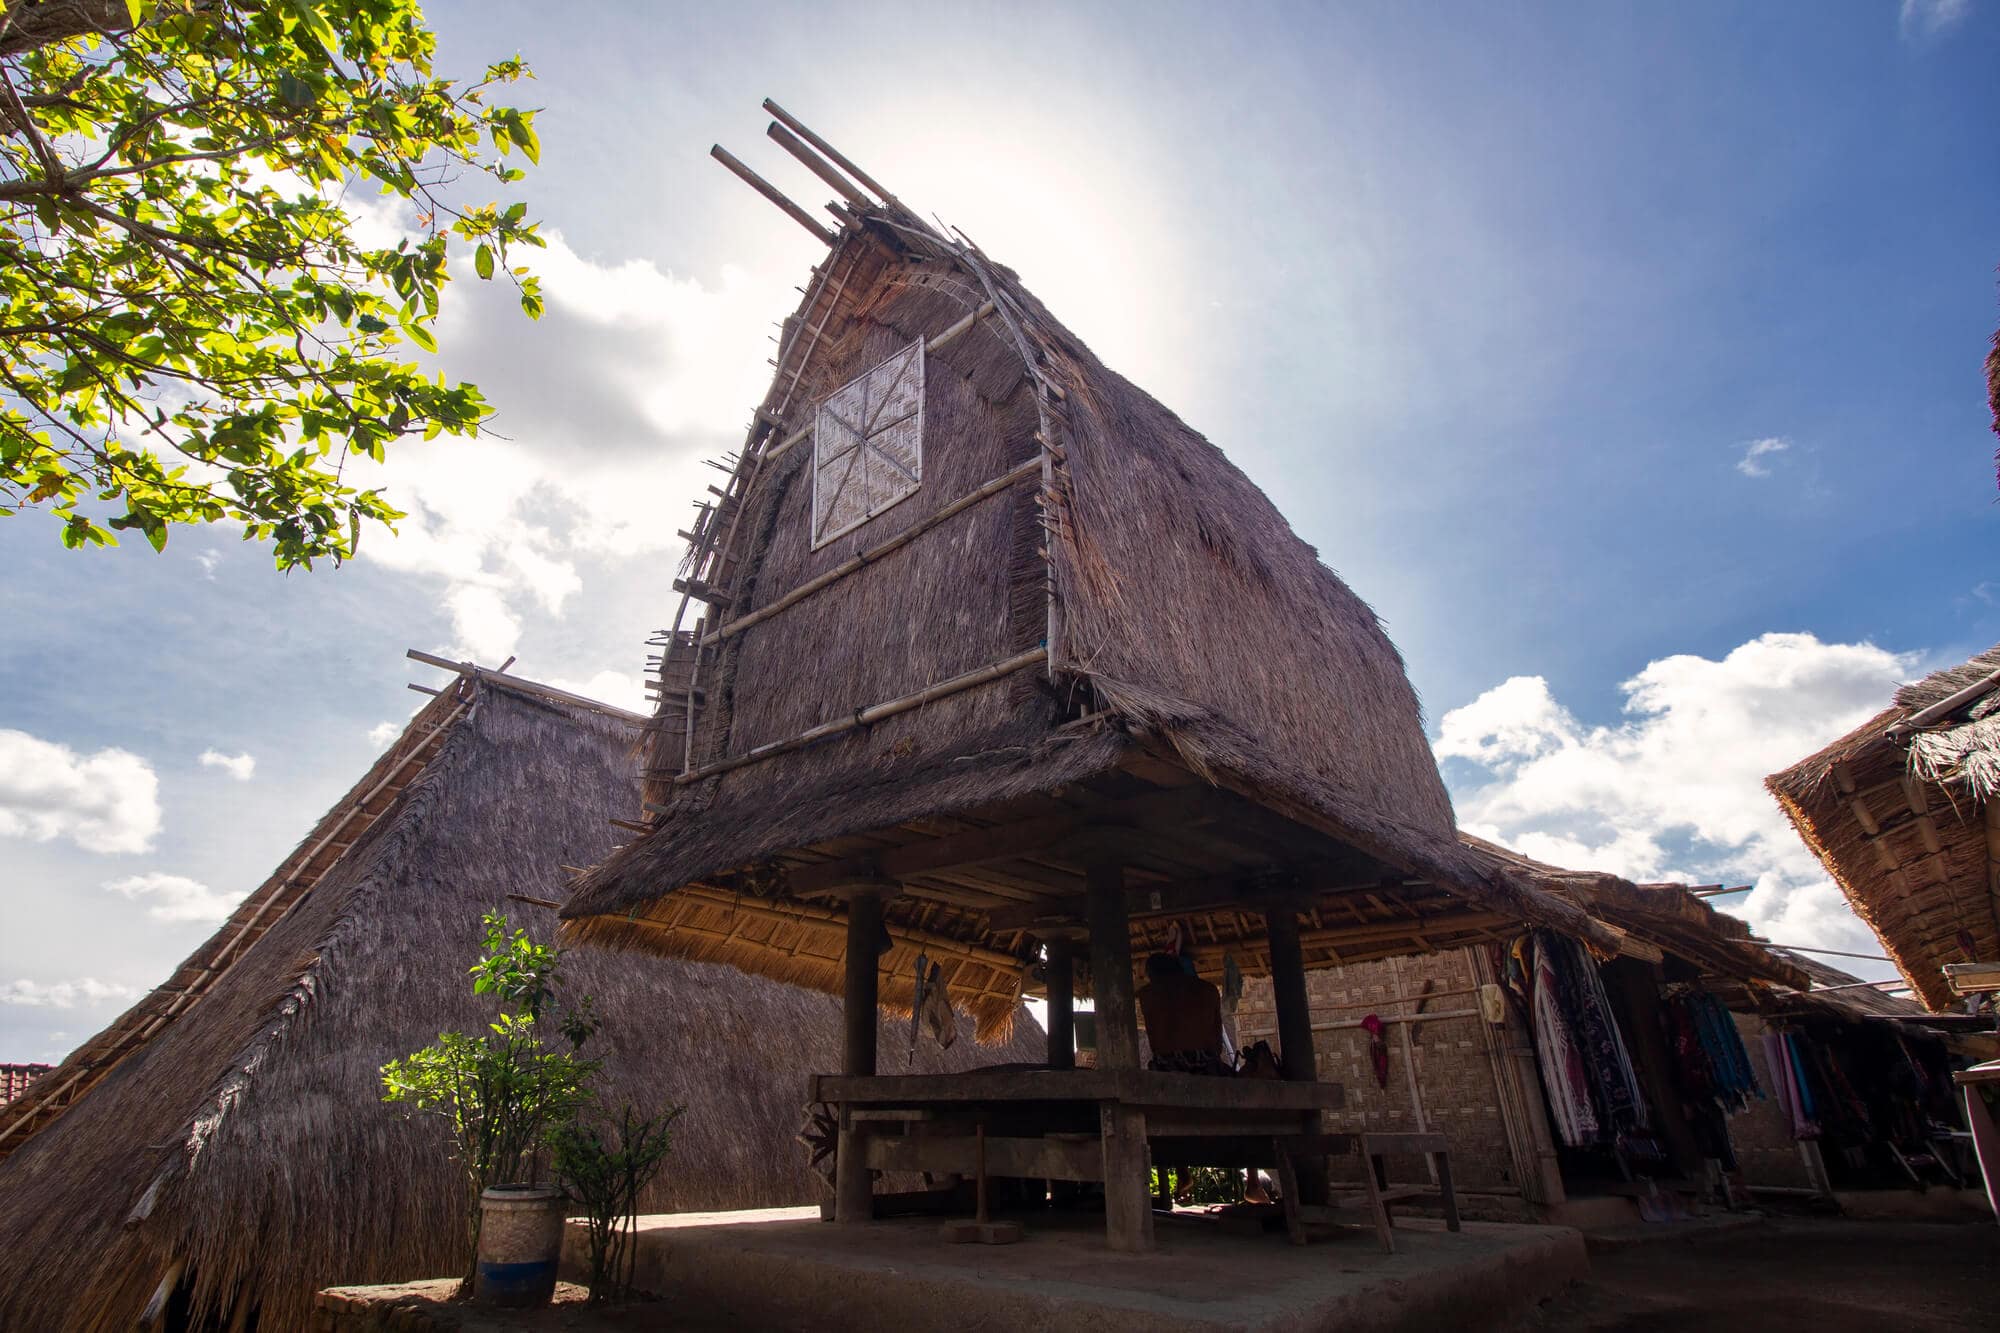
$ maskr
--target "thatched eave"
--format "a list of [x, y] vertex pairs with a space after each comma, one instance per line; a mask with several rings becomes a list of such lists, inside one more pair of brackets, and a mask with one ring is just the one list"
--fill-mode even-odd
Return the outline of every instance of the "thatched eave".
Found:
[[1991, 799], [2000, 783], [2000, 646], [1898, 690], [1890, 707], [1821, 750], [1765, 780], [1767, 788], [1924, 1004], [1936, 1011], [1954, 1003], [1941, 971], [1943, 964], [2000, 959], [2000, 891], [1996, 891], [1996, 807]]

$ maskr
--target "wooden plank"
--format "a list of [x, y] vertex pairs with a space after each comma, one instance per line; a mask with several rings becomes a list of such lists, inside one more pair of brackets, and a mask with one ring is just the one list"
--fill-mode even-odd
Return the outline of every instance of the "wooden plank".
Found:
[[[985, 1140], [987, 1173], [991, 1175], [1032, 1179], [1096, 1182], [1104, 1180], [1104, 1154], [1095, 1136], [1079, 1139], [987, 1135]], [[871, 1136], [866, 1140], [866, 1161], [872, 1170], [971, 1175], [976, 1171], [977, 1144], [973, 1135], [925, 1136], [887, 1134]]]
[[1345, 1091], [1339, 1083], [1232, 1079], [1150, 1070], [1095, 1070], [1037, 1070], [952, 1074], [886, 1075], [867, 1077], [821, 1074], [811, 1078], [809, 1100], [865, 1105], [907, 1107], [987, 1102], [1124, 1102], [1145, 1107], [1192, 1110], [1255, 1110], [1300, 1112], [1342, 1109]]

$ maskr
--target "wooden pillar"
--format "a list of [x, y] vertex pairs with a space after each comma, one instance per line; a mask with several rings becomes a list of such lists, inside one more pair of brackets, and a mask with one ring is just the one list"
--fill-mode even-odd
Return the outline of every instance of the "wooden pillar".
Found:
[[1074, 971], [1075, 949], [1073, 939], [1066, 934], [1052, 934], [1044, 939], [1047, 952], [1048, 987], [1047, 992], [1047, 1062], [1051, 1069], [1073, 1069], [1075, 1062], [1074, 1039]]
[[1289, 906], [1271, 905], [1264, 911], [1270, 959], [1273, 991], [1284, 1078], [1289, 1081], [1314, 1081], [1317, 1075], [1310, 1011], [1304, 969], [1297, 911]]
[[[1138, 1069], [1138, 1021], [1122, 866], [1114, 862], [1094, 862], [1086, 866], [1086, 906], [1099, 1069], [1126, 1071]], [[1113, 1101], [1100, 1106], [1100, 1129], [1105, 1172], [1106, 1238], [1110, 1250], [1141, 1253], [1155, 1247], [1145, 1111]]]
[[[860, 891], [849, 894], [843, 1003], [844, 1043], [842, 1074], [849, 1076], [873, 1076], [877, 1069], [877, 1048], [880, 956], [878, 950], [882, 935], [883, 899], [879, 892]], [[841, 1105], [838, 1145], [836, 1153], [835, 1222], [862, 1223], [872, 1219], [873, 1178], [866, 1164], [865, 1139], [855, 1130], [847, 1103]]]
[[[1284, 1078], [1288, 1081], [1307, 1082], [1318, 1081], [1316, 1058], [1297, 911], [1290, 903], [1267, 905], [1264, 912]], [[1324, 1204], [1328, 1197], [1328, 1184], [1323, 1160], [1311, 1163], [1300, 1161], [1297, 1181], [1300, 1202], [1312, 1205]]]
[[1087, 867], [1087, 919], [1099, 1069], [1130, 1070], [1139, 1067], [1137, 1018], [1130, 940], [1130, 925], [1125, 904], [1122, 867], [1115, 863], [1094, 863]]

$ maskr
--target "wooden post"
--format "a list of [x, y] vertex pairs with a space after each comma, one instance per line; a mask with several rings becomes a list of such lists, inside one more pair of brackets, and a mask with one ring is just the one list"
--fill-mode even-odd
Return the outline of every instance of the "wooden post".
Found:
[[1290, 1081], [1314, 1081], [1317, 1076], [1312, 1027], [1303, 963], [1298, 916], [1293, 906], [1271, 905], [1264, 911], [1274, 999], [1284, 1078]]
[[1074, 942], [1068, 934], [1052, 934], [1044, 938], [1047, 954], [1048, 983], [1047, 998], [1047, 1063], [1051, 1069], [1073, 1069], [1075, 1064], [1074, 1037]]
[[[1086, 867], [1086, 906], [1099, 1069], [1135, 1070], [1139, 1067], [1137, 1013], [1122, 866], [1114, 861], [1091, 861]], [[1154, 1231], [1144, 1110], [1109, 1101], [1100, 1107], [1100, 1130], [1105, 1171], [1106, 1235], [1109, 1249], [1120, 1252], [1144, 1252], [1154, 1248]]]
[[[1297, 909], [1290, 903], [1272, 903], [1264, 909], [1283, 1076], [1288, 1081], [1309, 1082], [1318, 1080], [1317, 1068]], [[1327, 1179], [1323, 1160], [1297, 1162], [1300, 1202], [1322, 1206], [1328, 1199]]]
[[1124, 895], [1122, 866], [1111, 862], [1094, 862], [1086, 868], [1087, 902], [1086, 910], [1097, 1035], [1098, 1068], [1112, 1070], [1130, 1070], [1139, 1068], [1137, 1014], [1134, 988], [1129, 923]]
[[[844, 1030], [843, 1075], [870, 1076], [876, 1074], [879, 988], [879, 944], [882, 937], [883, 901], [879, 892], [858, 891], [849, 895], [843, 1005]], [[872, 1219], [872, 1175], [865, 1162], [865, 1142], [852, 1123], [849, 1107], [842, 1103], [836, 1159], [835, 1222], [862, 1223]]]
[[1100, 1125], [1105, 1173], [1106, 1244], [1114, 1252], [1143, 1252], [1153, 1250], [1155, 1242], [1152, 1200], [1149, 1184], [1150, 1165], [1144, 1110], [1109, 1101], [1100, 1106]]

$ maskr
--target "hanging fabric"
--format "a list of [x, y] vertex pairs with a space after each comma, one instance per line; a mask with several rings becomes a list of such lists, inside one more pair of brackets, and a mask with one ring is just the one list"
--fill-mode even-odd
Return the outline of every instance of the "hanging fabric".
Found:
[[948, 1050], [956, 1041], [958, 1034], [957, 1017], [950, 1003], [947, 989], [943, 981], [940, 964], [932, 963], [929, 969], [921, 1003], [922, 1016], [925, 1028], [940, 1048]]
[[1622, 1135], [1650, 1129], [1650, 1116], [1629, 1053], [1610, 1006], [1596, 963], [1580, 943], [1556, 932], [1537, 931], [1538, 953], [1551, 957], [1558, 1002], [1583, 1064], [1599, 1114], [1600, 1129], [1608, 1135]]
[[1384, 1023], [1377, 1014], [1370, 1013], [1361, 1020], [1360, 1027], [1369, 1035], [1369, 1051], [1375, 1077], [1380, 1089], [1386, 1089], [1389, 1070], [1389, 1060]]
[[1590, 1097], [1582, 1058], [1570, 1035], [1558, 1001], [1553, 961], [1548, 950], [1539, 946], [1540, 942], [1524, 936], [1510, 951], [1510, 961], [1520, 966], [1528, 995], [1537, 1061], [1558, 1135], [1565, 1147], [1582, 1147], [1598, 1141], [1599, 1125]]

